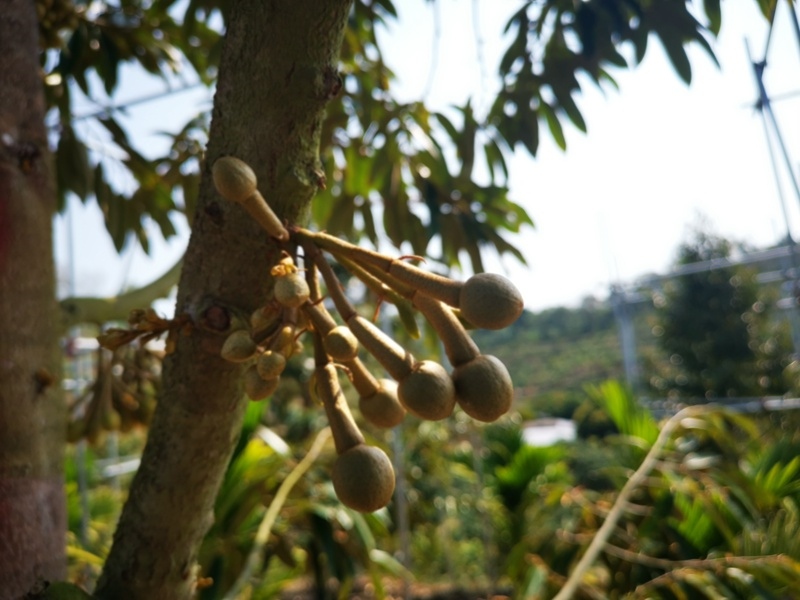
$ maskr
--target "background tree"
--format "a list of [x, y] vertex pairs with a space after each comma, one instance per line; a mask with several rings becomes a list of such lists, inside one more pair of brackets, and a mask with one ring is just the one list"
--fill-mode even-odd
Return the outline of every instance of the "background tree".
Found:
[[[684, 398], [742, 397], [775, 393], [781, 394], [787, 391], [782, 371], [791, 352], [787, 339], [774, 326], [774, 294], [769, 290], [759, 288], [754, 269], [740, 266], [704, 269], [677, 277], [666, 283], [663, 295], [656, 297], [656, 319], [660, 328], [659, 345], [668, 358], [669, 369], [657, 380], [659, 391]], [[679, 248], [677, 266], [733, 258], [734, 243], [699, 229]]]
[[[97, 201], [118, 249], [132, 236], [147, 249], [146, 218], [156, 221], [165, 237], [175, 233], [170, 214], [183, 210], [192, 223], [192, 236], [183, 265], [176, 312], [190, 317], [195, 328], [165, 361], [162, 393], [140, 469], [133, 484], [97, 594], [109, 598], [186, 598], [193, 592], [197, 546], [210, 525], [214, 497], [235, 444], [244, 412], [239, 368], [221, 361], [215, 350], [237, 314], [253, 310], [272, 288], [268, 270], [278, 250], [241, 211], [219, 200], [211, 184], [210, 166], [220, 155], [236, 155], [254, 166], [262, 191], [281, 217], [291, 222], [305, 219], [309, 210], [324, 227], [356, 236], [354, 214], [361, 213], [362, 232], [375, 242], [379, 233], [372, 209], [381, 207], [387, 237], [424, 254], [433, 238], [441, 238], [441, 264], [454, 265], [463, 250], [478, 271], [484, 245], [522, 257], [498, 230], [516, 231], [531, 219], [505, 195], [505, 156], [518, 145], [535, 154], [542, 122], [563, 148], [563, 118], [584, 129], [586, 124], [574, 101], [581, 72], [597, 83], [612, 81], [610, 68], [627, 66], [619, 47], [630, 44], [641, 61], [651, 33], [659, 37], [679, 75], [688, 82], [692, 73], [683, 46], [696, 42], [710, 51], [707, 37], [720, 29], [719, 1], [702, 4], [707, 28], [683, 4], [669, 0], [646, 2], [523, 3], [508, 25], [513, 39], [498, 69], [504, 85], [488, 115], [475, 115], [467, 102], [462, 108], [460, 125], [441, 115], [432, 120], [423, 105], [394, 102], [374, 32], [377, 24], [395, 14], [390, 0], [329, 2], [323, 10], [310, 2], [191, 2], [182, 11], [170, 0], [93, 3], [42, 0], [35, 4], [15, 0], [0, 15], [0, 87], [6, 91], [0, 109], [2, 215], [0, 245], [3, 328], [2, 356], [0, 482], [9, 492], [2, 523], [5, 540], [26, 540], [26, 544], [0, 545], [0, 580], [14, 582], [2, 592], [13, 597], [26, 593], [39, 577], [58, 578], [62, 571], [59, 471], [64, 417], [57, 386], [57, 342], [50, 233], [52, 210], [70, 193]], [[112, 99], [126, 62], [164, 78], [184, 66], [217, 89], [205, 154], [204, 118], [193, 120], [175, 135], [168, 155], [152, 158], [137, 150], [112, 110], [94, 117], [121, 153], [128, 185], [108, 181], [108, 163], [89, 152], [74, 128], [72, 96], [98, 96], [97, 81]], [[477, 148], [482, 150], [493, 178], [489, 186], [474, 182], [473, 169]], [[51, 171], [45, 119], [53, 126], [55, 170]], [[66, 302], [62, 308], [87, 319], [86, 302]], [[458, 165], [449, 164], [440, 147], [452, 143], [458, 151]], [[327, 186], [330, 196], [310, 209], [311, 197]], [[9, 518], [26, 503], [32, 519]], [[323, 111], [340, 93], [326, 122]], [[41, 72], [40, 88], [31, 77]], [[411, 134], [421, 130], [422, 144]], [[761, 3], [766, 15], [773, 4]]]

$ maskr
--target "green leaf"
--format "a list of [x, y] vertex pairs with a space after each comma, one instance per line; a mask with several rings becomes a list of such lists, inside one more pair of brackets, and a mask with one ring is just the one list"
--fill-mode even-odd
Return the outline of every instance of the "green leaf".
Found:
[[364, 233], [373, 245], [378, 245], [378, 234], [376, 228], [372, 206], [372, 201], [368, 198], [364, 198], [363, 202], [358, 209], [362, 217], [363, 223]]
[[508, 180], [508, 168], [502, 151], [496, 140], [490, 139], [484, 146], [484, 151], [487, 165], [493, 184], [496, 180], [498, 171], [502, 174], [504, 182]]
[[354, 198], [348, 195], [342, 194], [332, 202], [332, 210], [326, 223], [328, 231], [333, 234], [346, 234], [352, 231], [353, 227], [353, 220], [355, 213], [355, 203]]
[[656, 32], [667, 54], [669, 59], [678, 75], [687, 85], [691, 83], [692, 73], [690, 63], [683, 44], [682, 38], [675, 32], [669, 29], [656, 30]]
[[116, 88], [118, 80], [119, 54], [115, 40], [104, 31], [102, 30], [98, 39], [99, 45], [99, 60], [96, 66], [96, 70], [103, 83], [106, 92], [110, 97]]
[[409, 579], [413, 579], [414, 575], [405, 568], [400, 562], [385, 551], [372, 547], [369, 551], [369, 557], [372, 562], [388, 573], [396, 577]]
[[92, 188], [92, 172], [86, 147], [77, 137], [72, 127], [67, 124], [63, 129], [59, 139], [55, 157], [58, 194], [62, 204], [67, 191], [72, 191], [83, 201], [87, 200]]
[[719, 34], [721, 23], [721, 13], [720, 0], [703, 0], [703, 9], [709, 21], [708, 28], [715, 36]]
[[541, 101], [539, 108], [540, 113], [544, 116], [551, 134], [559, 147], [562, 151], [566, 151], [566, 142], [562, 127], [552, 107], [544, 101]]
[[573, 98], [571, 93], [567, 92], [568, 93], [556, 93], [556, 99], [560, 108], [563, 109], [565, 113], [570, 120], [578, 129], [584, 133], [587, 133], [587, 127], [582, 115]]
[[396, 306], [398, 313], [399, 319], [405, 330], [413, 339], [420, 339], [420, 330], [416, 318], [416, 312], [410, 302], [403, 301], [397, 303]]
[[534, 111], [522, 118], [516, 119], [512, 121], [518, 123], [519, 128], [516, 133], [517, 137], [515, 140], [521, 142], [532, 156], [536, 156], [539, 142], [539, 129], [537, 115]]

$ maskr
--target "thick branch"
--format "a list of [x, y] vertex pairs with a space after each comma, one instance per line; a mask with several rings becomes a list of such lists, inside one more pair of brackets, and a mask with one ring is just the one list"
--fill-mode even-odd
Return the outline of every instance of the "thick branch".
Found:
[[[180, 600], [191, 597], [196, 577], [195, 566], [198, 548], [213, 519], [214, 500], [239, 434], [246, 403], [240, 380], [244, 367], [221, 360], [218, 352], [223, 337], [208, 331], [216, 325], [223, 335], [230, 318], [226, 306], [235, 306], [247, 314], [265, 302], [272, 286], [268, 268], [277, 260], [278, 249], [241, 207], [219, 198], [212, 184], [211, 166], [218, 157], [231, 154], [247, 162], [256, 172], [260, 191], [281, 218], [294, 223], [306, 210], [311, 198], [323, 181], [318, 156], [320, 129], [326, 104], [338, 90], [337, 59], [351, 0], [333, 0], [324, 4], [310, 0], [240, 0], [229, 3], [228, 22], [196, 215], [179, 285], [176, 313], [186, 313], [209, 325], [179, 339], [175, 353], [165, 358], [162, 393], [139, 471], [134, 479], [96, 595], [101, 598], [116, 599]], [[208, 308], [208, 298], [214, 297], [218, 305]]]
[[64, 542], [66, 518], [62, 468], [66, 413], [60, 389], [60, 366], [51, 225], [55, 202], [51, 162], [44, 123], [45, 105], [40, 74], [37, 22], [34, 3], [27, 0], [8, 0], [0, 12], [0, 598], [20, 598], [40, 579], [63, 579], [66, 569]]
[[153, 301], [167, 296], [172, 289], [178, 282], [182, 264], [182, 258], [159, 278], [142, 287], [131, 290], [117, 296], [109, 298], [77, 297], [66, 298], [59, 303], [62, 316], [62, 331], [76, 325], [85, 323], [100, 324], [116, 321], [125, 321], [132, 310], [145, 308], [151, 305]]

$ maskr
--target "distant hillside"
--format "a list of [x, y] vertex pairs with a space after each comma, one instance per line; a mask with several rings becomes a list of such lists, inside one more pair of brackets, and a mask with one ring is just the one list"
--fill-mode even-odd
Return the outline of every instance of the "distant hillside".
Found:
[[496, 355], [506, 364], [520, 395], [519, 407], [526, 416], [547, 414], [569, 417], [576, 406], [586, 398], [583, 389], [586, 384], [598, 383], [610, 378], [622, 379], [624, 375], [616, 323], [611, 308], [602, 302], [578, 308], [555, 308], [536, 313], [525, 311], [519, 320], [506, 330], [494, 332], [476, 331], [473, 337], [484, 353]]

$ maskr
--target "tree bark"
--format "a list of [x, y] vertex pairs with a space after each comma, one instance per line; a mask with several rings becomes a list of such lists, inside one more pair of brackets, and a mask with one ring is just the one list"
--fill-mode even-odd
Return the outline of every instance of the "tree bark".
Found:
[[202, 169], [200, 197], [179, 286], [176, 314], [189, 314], [196, 325], [191, 333], [180, 338], [175, 352], [164, 360], [163, 389], [139, 470], [132, 484], [96, 594], [98, 598], [119, 599], [177, 600], [192, 597], [197, 576], [195, 567], [198, 548], [213, 519], [214, 500], [238, 436], [246, 403], [240, 381], [243, 368], [220, 359], [219, 347], [237, 319], [265, 303], [271, 290], [269, 268], [278, 256], [278, 248], [238, 205], [227, 203], [214, 191], [210, 168], [219, 156], [234, 155], [250, 164], [258, 177], [260, 191], [281, 217], [291, 222], [301, 218], [316, 190], [325, 183], [318, 157], [320, 132], [326, 103], [337, 94], [341, 85], [336, 63], [352, 0], [333, 0], [322, 3], [311, 0], [241, 0], [229, 3], [228, 23], [214, 104], [208, 150]]
[[64, 579], [66, 572], [65, 546], [66, 516], [62, 466], [66, 415], [60, 384], [59, 331], [51, 231], [55, 202], [51, 162], [44, 122], [45, 104], [39, 66], [38, 28], [34, 3], [29, 0], [8, 0], [0, 13], [0, 202], [0, 598], [20, 598], [42, 580]]

